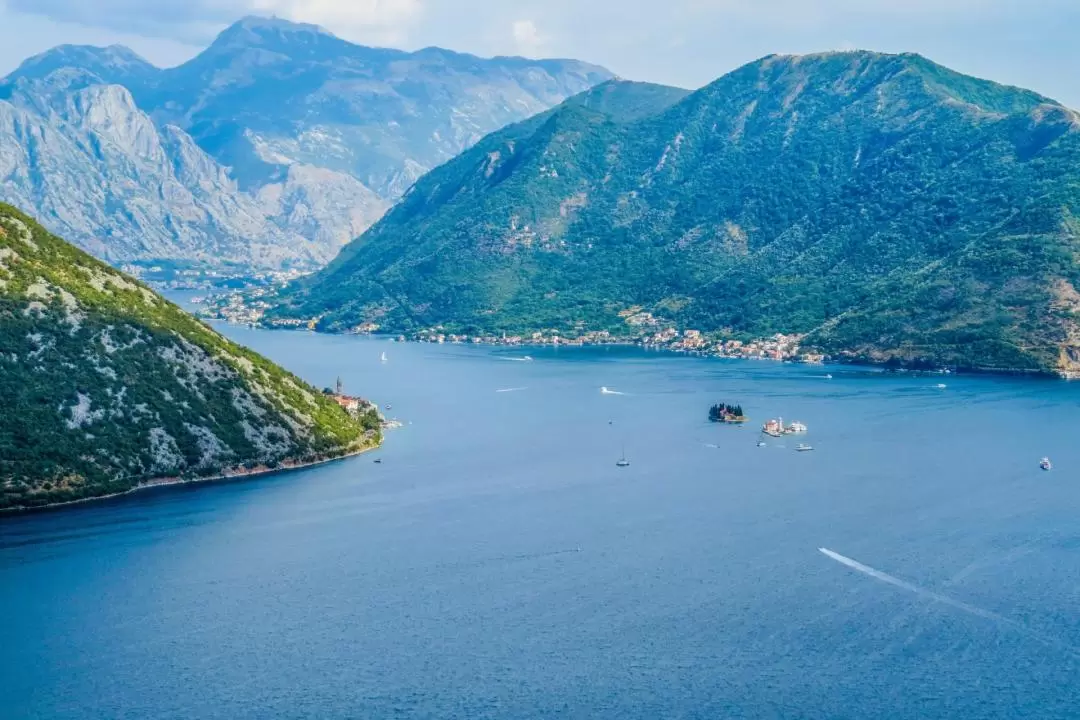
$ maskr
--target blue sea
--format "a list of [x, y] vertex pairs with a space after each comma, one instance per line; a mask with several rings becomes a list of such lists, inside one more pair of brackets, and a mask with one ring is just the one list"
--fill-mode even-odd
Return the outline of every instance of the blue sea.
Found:
[[[322, 388], [342, 377], [346, 391], [371, 397], [404, 424], [374, 453], [311, 469], [244, 481], [158, 489], [59, 511], [0, 518], [0, 714], [5, 718], [911, 718], [1080, 718], [1080, 384], [1012, 378], [887, 374], [865, 368], [801, 366], [682, 357], [629, 349], [520, 349], [394, 343], [387, 340], [222, 327], [223, 331]], [[706, 423], [707, 407], [720, 400], [741, 404], [753, 421], [744, 428]], [[807, 436], [758, 442], [760, 423], [777, 416], [809, 425]], [[1055, 462], [1049, 473], [1037, 467], [1044, 454]], [[632, 465], [615, 467], [624, 450]]]

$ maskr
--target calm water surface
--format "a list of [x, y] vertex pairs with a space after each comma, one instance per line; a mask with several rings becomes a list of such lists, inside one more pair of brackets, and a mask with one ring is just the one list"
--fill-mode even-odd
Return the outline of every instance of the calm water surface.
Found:
[[[865, 718], [1067, 718], [1080, 710], [1080, 384], [990, 378], [887, 376], [869, 371], [681, 358], [626, 350], [530, 350], [532, 363], [515, 351], [223, 328], [227, 333], [322, 387], [341, 375], [348, 389], [393, 405], [388, 414], [406, 422], [377, 453], [309, 470], [249, 481], [153, 491], [76, 509], [0, 519], [0, 715], [6, 718], [539, 718]], [[710, 402], [740, 401], [757, 423], [775, 415], [809, 424], [814, 453], [796, 453], [790, 440], [758, 448], [755, 428], [716, 427], [702, 421]], [[820, 554], [826, 547], [888, 575], [873, 577]], [[1052, 456], [1054, 472], [1038, 471], [1041, 456]], [[624, 445], [632, 467], [614, 467]]]

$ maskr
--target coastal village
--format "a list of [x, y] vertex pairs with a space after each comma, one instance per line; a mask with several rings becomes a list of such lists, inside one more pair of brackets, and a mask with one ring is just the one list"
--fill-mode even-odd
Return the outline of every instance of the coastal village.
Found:
[[[619, 335], [608, 330], [580, 330], [572, 334], [555, 330], [538, 331], [527, 334], [495, 334], [473, 335], [452, 333], [439, 325], [412, 333], [408, 336], [398, 335], [397, 340], [437, 343], [498, 345], [503, 346], [574, 346], [629, 345], [653, 349], [724, 358], [752, 359], [812, 363], [822, 363], [825, 359], [823, 355], [802, 350], [800, 345], [804, 335], [779, 333], [766, 338], [751, 340], [730, 338], [723, 333], [707, 332], [696, 329], [679, 329], [671, 325], [665, 325], [648, 313], [632, 308], [621, 314], [629, 332]], [[202, 316], [225, 320], [231, 323], [274, 328], [300, 328], [315, 329], [319, 319], [263, 319], [269, 304], [255, 296], [233, 293], [214, 302], [206, 302], [207, 309]], [[378, 323], [366, 322], [349, 329], [352, 334], [376, 334], [382, 330]]]
[[374, 411], [378, 417], [380, 427], [384, 430], [400, 428], [403, 424], [399, 420], [386, 418], [371, 401], [361, 397], [345, 394], [343, 380], [338, 377], [334, 388], [325, 388], [322, 393], [334, 401], [351, 415], [357, 418], [369, 412]]
[[370, 409], [375, 408], [374, 404], [363, 398], [345, 394], [342, 379], [338, 376], [334, 390], [328, 388], [322, 391], [340, 406], [352, 415], [357, 416]]
[[585, 332], [575, 336], [568, 336], [557, 331], [535, 332], [528, 335], [497, 335], [469, 336], [442, 332], [439, 327], [417, 333], [412, 339], [423, 342], [446, 343], [469, 343], [514, 346], [571, 346], [632, 345], [650, 349], [726, 358], [757, 359], [819, 363], [824, 361], [824, 356], [815, 353], [803, 352], [800, 347], [801, 335], [776, 334], [769, 338], [747, 341], [716, 336], [695, 329], [681, 330], [672, 327], [660, 331], [635, 335], [615, 335], [606, 330]]

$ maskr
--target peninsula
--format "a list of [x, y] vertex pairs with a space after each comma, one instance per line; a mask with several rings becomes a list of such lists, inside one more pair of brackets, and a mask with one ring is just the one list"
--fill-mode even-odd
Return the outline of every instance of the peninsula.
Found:
[[371, 402], [325, 394], [252, 351], [235, 344], [141, 284], [61, 240], [11, 206], [0, 204], [0, 392], [6, 407], [0, 418], [0, 510], [39, 507], [118, 494], [149, 486], [288, 469], [339, 458], [377, 446], [382, 438], [381, 418]]

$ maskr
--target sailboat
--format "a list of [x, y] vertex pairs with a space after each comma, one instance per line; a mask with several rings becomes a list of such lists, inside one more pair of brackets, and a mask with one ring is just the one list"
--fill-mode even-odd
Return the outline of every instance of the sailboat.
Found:
[[381, 353], [380, 361], [384, 364], [388, 362], [388, 359], [386, 354], [385, 351]]
[[622, 454], [620, 458], [616, 463], [616, 467], [627, 467], [630, 465], [630, 461], [626, 458], [625, 451], [625, 446], [624, 444]]

